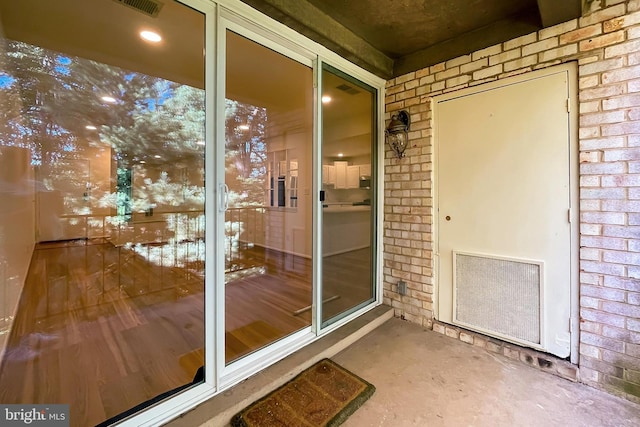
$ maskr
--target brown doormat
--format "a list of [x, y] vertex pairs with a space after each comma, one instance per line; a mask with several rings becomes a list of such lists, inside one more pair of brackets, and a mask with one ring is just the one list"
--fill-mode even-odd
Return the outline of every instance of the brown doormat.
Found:
[[289, 382], [238, 413], [231, 420], [231, 427], [262, 427], [281, 426], [296, 427], [337, 426], [341, 424], [363, 404], [375, 392], [375, 387], [347, 370], [328, 359], [323, 359], [297, 376]]

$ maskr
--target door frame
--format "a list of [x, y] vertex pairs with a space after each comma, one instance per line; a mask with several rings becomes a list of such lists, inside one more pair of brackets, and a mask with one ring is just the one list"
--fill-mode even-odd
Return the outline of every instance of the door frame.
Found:
[[[325, 63], [377, 89], [376, 104], [377, 133], [376, 168], [379, 177], [383, 166], [381, 145], [383, 141], [384, 119], [381, 107], [384, 103], [384, 80], [356, 66], [323, 47], [305, 38], [281, 24], [266, 18], [254, 9], [244, 10], [246, 6], [222, 0], [218, 6], [216, 35], [215, 102], [215, 140], [213, 174], [216, 182], [210, 186], [215, 193], [211, 199], [215, 206], [212, 210], [216, 222], [210, 226], [215, 227], [217, 236], [224, 235], [224, 218], [225, 192], [224, 148], [225, 133], [224, 120], [225, 98], [225, 81], [226, 31], [230, 30], [304, 65], [309, 65], [313, 71], [313, 99], [312, 176], [311, 195], [317, 195], [322, 187], [321, 181], [322, 165], [321, 151], [322, 131], [320, 124], [321, 105], [321, 66]], [[375, 233], [377, 247], [376, 270], [372, 272], [375, 289], [375, 301], [324, 328], [319, 320], [319, 309], [322, 292], [321, 263], [322, 203], [314, 196], [312, 200], [312, 257], [313, 261], [312, 290], [312, 319], [311, 326], [294, 333], [225, 366], [224, 346], [225, 324], [224, 261], [224, 239], [216, 239], [216, 252], [215, 269], [208, 277], [216, 282], [214, 289], [215, 297], [215, 374], [218, 391], [223, 391], [376, 307], [382, 303], [382, 270], [381, 233]], [[382, 204], [378, 202], [376, 228], [382, 230]], [[382, 200], [383, 188], [376, 188], [376, 197], [378, 201]]]
[[433, 170], [432, 174], [433, 192], [433, 209], [432, 214], [433, 224], [434, 264], [433, 274], [434, 280], [433, 311], [435, 320], [440, 320], [439, 306], [440, 298], [440, 284], [439, 279], [440, 257], [439, 251], [440, 223], [438, 214], [440, 205], [438, 188], [439, 166], [438, 156], [439, 145], [437, 129], [437, 104], [449, 100], [495, 89], [558, 73], [567, 73], [568, 91], [567, 107], [568, 111], [569, 177], [569, 199], [570, 245], [570, 323], [569, 327], [570, 335], [570, 361], [576, 365], [579, 361], [579, 183], [578, 117], [577, 64], [573, 62], [563, 64], [554, 66], [518, 75], [436, 96], [431, 99], [430, 106], [433, 117]]
[[[380, 110], [381, 90], [358, 77], [349, 74], [327, 62], [319, 60], [316, 66], [317, 86], [320, 90], [325, 86], [322, 77], [326, 71], [359, 87], [363, 90], [372, 90], [373, 103], [371, 113], [372, 124], [371, 129], [371, 151], [370, 155], [372, 172], [371, 206], [369, 230], [370, 236], [370, 246], [372, 253], [370, 258], [372, 274], [371, 281], [374, 286], [371, 300], [364, 301], [328, 319], [323, 319], [323, 291], [324, 251], [322, 246], [324, 237], [324, 217], [325, 212], [317, 196], [314, 201], [315, 205], [314, 212], [317, 216], [317, 241], [318, 256], [319, 261], [313, 266], [319, 269], [313, 276], [318, 279], [314, 294], [314, 302], [318, 309], [314, 313], [314, 330], [321, 334], [330, 329], [334, 323], [342, 324], [341, 319], [346, 318], [353, 319], [352, 313], [361, 313], [363, 308], [368, 307], [372, 304], [381, 301], [381, 288], [378, 284], [378, 280], [380, 268], [381, 238], [376, 231], [380, 229], [381, 220], [380, 215], [380, 188], [376, 185], [380, 182], [378, 170], [381, 164], [380, 157], [380, 141], [381, 129]], [[323, 150], [324, 146], [323, 123], [324, 106], [321, 100], [322, 96], [318, 94], [316, 101], [318, 142], [314, 148], [314, 154], [318, 161], [313, 163], [320, 175], [316, 178], [318, 189], [313, 193], [319, 195], [322, 189], [323, 175]]]

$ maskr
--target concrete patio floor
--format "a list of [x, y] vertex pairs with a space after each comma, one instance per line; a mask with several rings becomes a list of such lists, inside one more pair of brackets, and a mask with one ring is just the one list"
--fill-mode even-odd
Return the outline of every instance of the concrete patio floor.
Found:
[[344, 423], [344, 427], [377, 426], [618, 426], [640, 426], [640, 405], [628, 401], [581, 384], [568, 381], [517, 362], [398, 319], [391, 319], [336, 355], [332, 359], [376, 386], [375, 394]]

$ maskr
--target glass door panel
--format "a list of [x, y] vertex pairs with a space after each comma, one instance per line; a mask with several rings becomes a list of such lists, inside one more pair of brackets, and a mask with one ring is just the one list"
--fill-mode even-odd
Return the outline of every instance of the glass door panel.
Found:
[[225, 213], [225, 358], [227, 364], [311, 324], [312, 277], [312, 166], [313, 74], [311, 68], [228, 30], [226, 36], [225, 153], [225, 182], [228, 188], [228, 208]]
[[[204, 185], [205, 125], [205, 14], [176, 1], [165, 1], [153, 21], [141, 11], [118, 2], [69, 0], [50, 3], [33, 0], [0, 3], [3, 30], [0, 36], [0, 101], [3, 113], [0, 119], [0, 288], [2, 293], [0, 326], [0, 401], [4, 404], [68, 404], [71, 427], [109, 424], [142, 408], [202, 382], [205, 339], [205, 189]], [[156, 31], [154, 40], [140, 38], [143, 29]]]
[[372, 301], [375, 297], [373, 276], [375, 208], [374, 183], [376, 177], [372, 177], [376, 136], [376, 89], [325, 65], [322, 71], [322, 186], [324, 197], [322, 208], [322, 293], [321, 315], [322, 323], [326, 325], [345, 316]]

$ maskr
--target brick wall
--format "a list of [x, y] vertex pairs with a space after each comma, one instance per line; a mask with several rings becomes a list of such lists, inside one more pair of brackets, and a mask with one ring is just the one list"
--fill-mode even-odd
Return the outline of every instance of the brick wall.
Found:
[[[582, 17], [414, 72], [389, 80], [386, 90], [386, 115], [402, 109], [408, 110], [412, 120], [410, 143], [405, 159], [397, 160], [387, 148], [385, 156], [384, 277], [384, 301], [395, 308], [396, 315], [429, 328], [433, 326], [433, 279], [432, 118], [429, 101], [432, 96], [570, 61], [579, 63], [580, 237], [580, 380], [636, 401], [640, 395], [640, 0], [602, 0], [588, 2]], [[400, 278], [408, 283], [407, 295], [401, 296], [395, 290]]]

